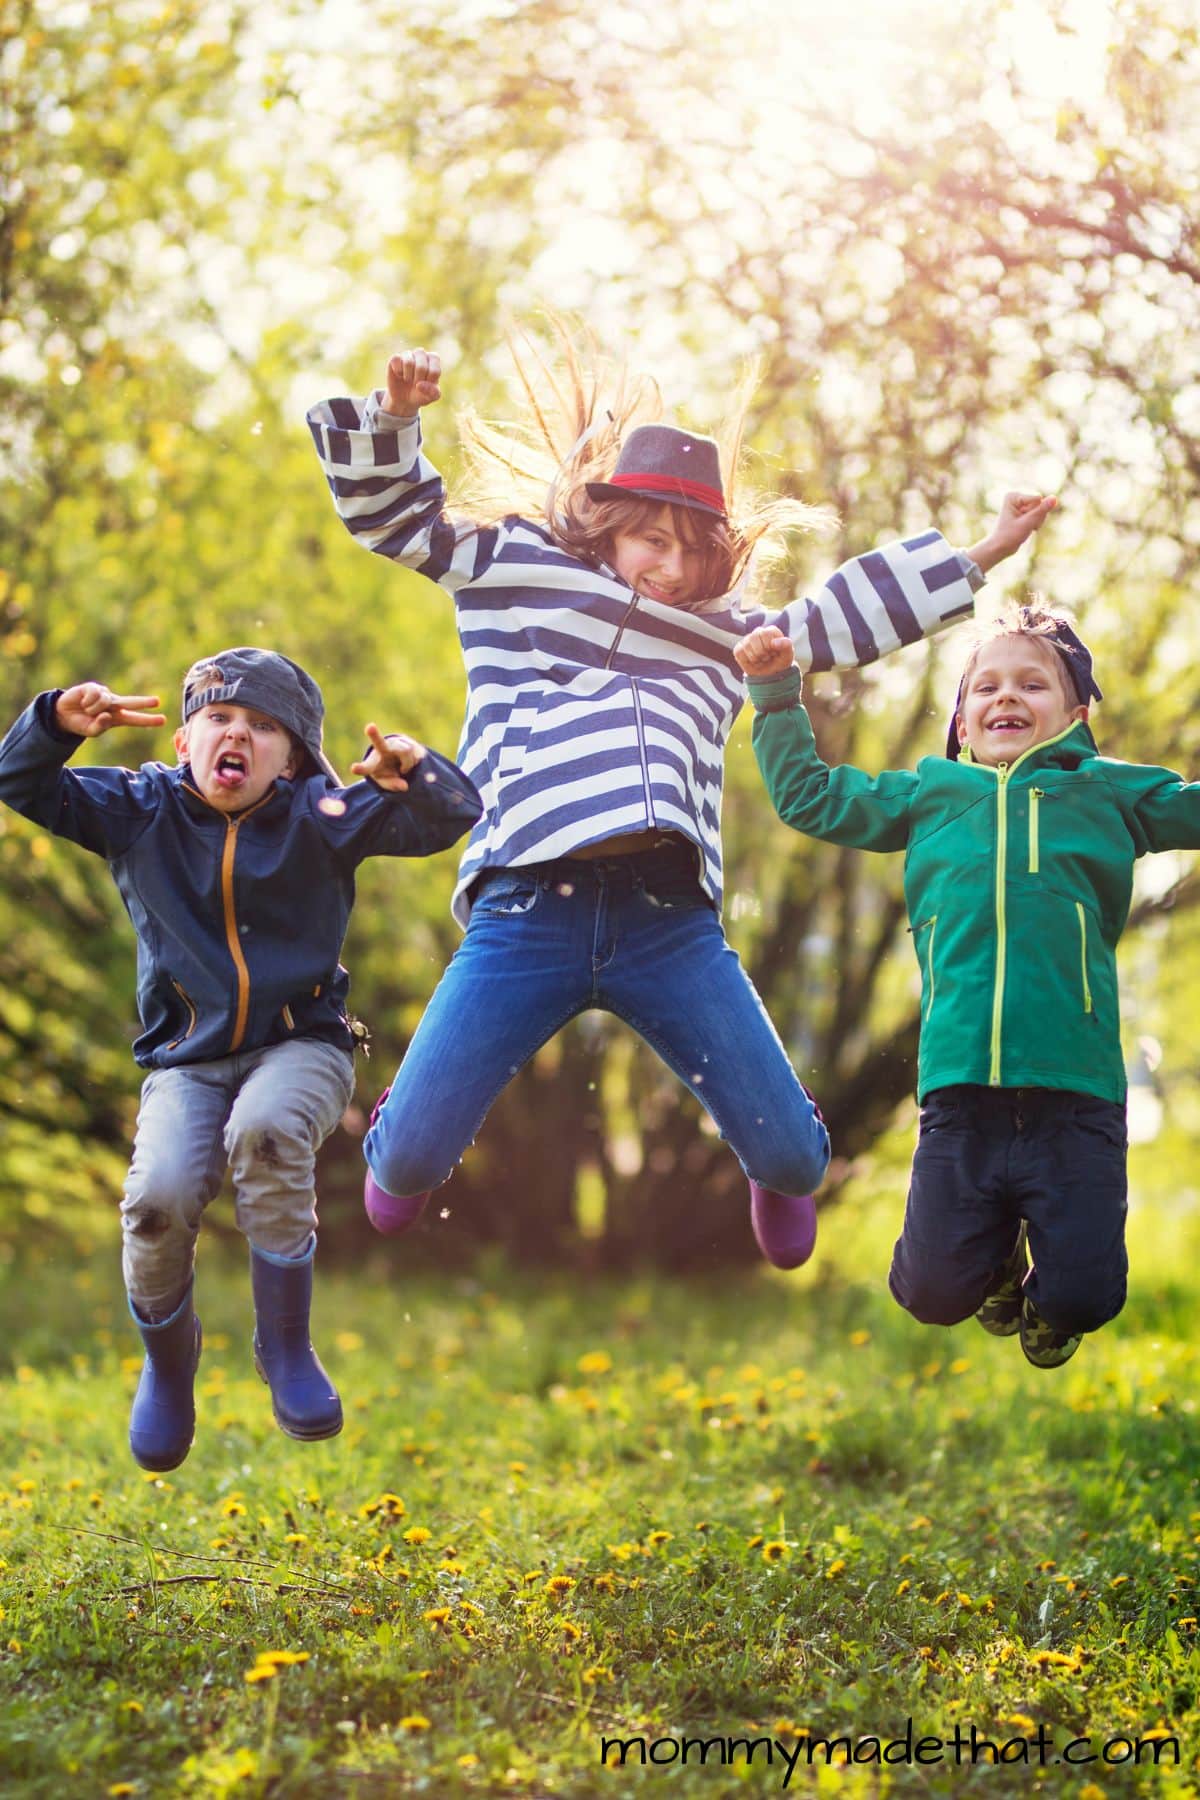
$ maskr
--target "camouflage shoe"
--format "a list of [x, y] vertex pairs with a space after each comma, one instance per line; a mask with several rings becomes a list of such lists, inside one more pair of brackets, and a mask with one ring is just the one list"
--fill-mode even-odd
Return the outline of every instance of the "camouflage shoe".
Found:
[[975, 1315], [977, 1322], [992, 1335], [1007, 1337], [1017, 1334], [1021, 1324], [1024, 1282], [1028, 1267], [1026, 1245], [1026, 1223], [1022, 1220], [1013, 1251], [1002, 1273], [999, 1284], [986, 1297]]
[[1021, 1347], [1027, 1360], [1038, 1368], [1055, 1368], [1065, 1363], [1072, 1357], [1082, 1341], [1082, 1333], [1070, 1335], [1055, 1331], [1043, 1318], [1029, 1298], [1024, 1299], [1019, 1326]]

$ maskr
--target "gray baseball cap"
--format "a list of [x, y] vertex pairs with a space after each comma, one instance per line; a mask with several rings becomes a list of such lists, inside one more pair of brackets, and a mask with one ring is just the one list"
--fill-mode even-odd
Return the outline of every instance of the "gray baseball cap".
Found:
[[278, 721], [301, 743], [318, 771], [342, 786], [339, 775], [323, 751], [324, 704], [318, 684], [298, 664], [280, 653], [251, 647], [238, 647], [225, 650], [196, 664], [185, 679], [183, 698], [183, 719], [185, 724], [200, 708], [224, 702], [257, 709]]

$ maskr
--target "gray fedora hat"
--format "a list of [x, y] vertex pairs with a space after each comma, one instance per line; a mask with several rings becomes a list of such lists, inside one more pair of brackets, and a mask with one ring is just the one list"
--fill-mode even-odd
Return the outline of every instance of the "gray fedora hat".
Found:
[[601, 501], [632, 497], [684, 506], [724, 520], [726, 515], [718, 449], [714, 440], [665, 425], [648, 425], [635, 428], [621, 446], [617, 464], [608, 480], [586, 482], [588, 497]]

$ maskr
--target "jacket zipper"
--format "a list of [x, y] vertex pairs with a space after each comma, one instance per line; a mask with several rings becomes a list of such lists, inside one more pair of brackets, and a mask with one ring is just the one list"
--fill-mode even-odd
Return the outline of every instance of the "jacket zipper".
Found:
[[165, 1047], [171, 1052], [193, 1034], [197, 1021], [197, 1010], [190, 997], [177, 980], [171, 977], [171, 985], [184, 1003], [188, 1012], [188, 1023], [185, 1032]]
[[1092, 1000], [1087, 971], [1087, 932], [1086, 915], [1082, 903], [1076, 901], [1076, 909], [1079, 922], [1080, 936], [1082, 989], [1085, 1015], [1093, 1012]]
[[653, 828], [656, 823], [654, 816], [652, 797], [647, 762], [641, 704], [636, 681], [631, 676], [630, 683], [634, 706], [641, 769], [648, 826]]
[[1002, 763], [997, 766], [997, 833], [995, 903], [997, 946], [990, 1053], [989, 1085], [1000, 1086], [1002, 1009], [1006, 961], [1006, 926], [1005, 893], [1007, 850], [1007, 783], [1010, 772], [1010, 765]]
[[237, 976], [237, 1000], [234, 1025], [228, 1054], [236, 1052], [242, 1044], [247, 1027], [250, 996], [250, 975], [240, 943], [234, 901], [233, 878], [238, 826], [272, 798], [271, 790], [256, 805], [234, 818], [226, 818], [226, 836], [221, 865], [221, 889], [227, 943]]
[[928, 998], [923, 1017], [927, 1022], [933, 1006], [935, 987], [935, 978], [933, 956], [937, 917], [935, 913], [912, 929], [915, 943], [918, 935], [928, 927], [929, 934], [925, 948], [926, 952], [926, 964], [928, 975]]
[[607, 668], [611, 668], [625, 630], [637, 606], [639, 597], [638, 593], [634, 592], [619, 625], [615, 636], [603, 666]]
[[1039, 804], [1044, 792], [1035, 787], [1030, 790], [1029, 815], [1029, 873], [1034, 874], [1039, 873]]

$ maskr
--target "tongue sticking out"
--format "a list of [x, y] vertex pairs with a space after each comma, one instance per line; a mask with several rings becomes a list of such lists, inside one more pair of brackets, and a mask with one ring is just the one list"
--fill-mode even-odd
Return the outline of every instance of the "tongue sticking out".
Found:
[[218, 762], [214, 773], [217, 784], [232, 791], [238, 788], [246, 781], [246, 770], [240, 762], [234, 759], [223, 757]]

